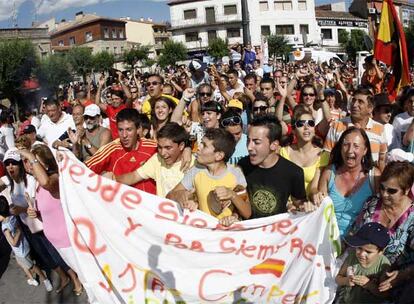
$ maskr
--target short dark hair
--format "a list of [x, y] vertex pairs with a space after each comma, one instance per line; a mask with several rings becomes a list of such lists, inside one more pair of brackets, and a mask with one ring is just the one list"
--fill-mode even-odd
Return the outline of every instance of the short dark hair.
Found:
[[162, 85], [164, 85], [164, 78], [160, 75], [156, 73], [152, 73], [151, 75], [150, 73], [147, 77], [148, 80], [150, 77], [157, 77]]
[[244, 82], [246, 82], [246, 80], [253, 79], [256, 84], [257, 80], [257, 75], [254, 73], [251, 73], [247, 74], [244, 78]]
[[363, 95], [367, 96], [367, 99], [370, 104], [374, 106], [374, 102], [373, 98], [374, 96], [372, 92], [369, 88], [363, 87], [359, 87], [356, 91], [355, 89], [353, 96], [358, 95], [356, 94]]
[[60, 104], [58, 100], [53, 98], [48, 98], [44, 100], [43, 105], [45, 106], [49, 106], [54, 105], [58, 107], [60, 107]]
[[1, 195], [0, 198], [0, 216], [7, 217], [11, 215], [10, 213], [10, 209], [8, 201], [5, 196]]
[[213, 146], [215, 150], [215, 152], [222, 152], [224, 153], [224, 157], [223, 161], [227, 163], [233, 154], [235, 149], [236, 143], [234, 136], [229, 132], [223, 129], [217, 128], [211, 128], [207, 129], [204, 136], [208, 139], [212, 141]]
[[274, 80], [268, 77], [263, 78], [260, 82], [260, 85], [265, 84], [269, 84], [267, 83], [271, 84], [271, 85], [274, 90], [275, 86], [275, 82], [273, 81]]
[[232, 74], [237, 77], [239, 76], [238, 72], [234, 69], [230, 69], [227, 73], [227, 75]]
[[185, 128], [174, 122], [170, 122], [166, 124], [157, 132], [157, 137], [158, 139], [163, 138], [169, 139], [173, 141], [174, 143], [179, 144], [187, 142], [189, 138], [189, 135], [185, 129]]
[[386, 165], [380, 179], [380, 182], [384, 182], [391, 178], [395, 178], [398, 184], [403, 191], [410, 189], [414, 183], [414, 165], [406, 161], [405, 162], [401, 162], [395, 161], [397, 162], [391, 162]]
[[124, 100], [125, 96], [123, 91], [119, 90], [111, 90], [110, 93], [111, 95], [115, 95], [123, 100]]
[[370, 143], [369, 139], [366, 133], [363, 129], [357, 128], [352, 126], [343, 132], [338, 141], [333, 148], [331, 154], [331, 159], [330, 163], [334, 165], [337, 168], [341, 167], [344, 163], [341, 151], [342, 147], [345, 137], [351, 133], [359, 133], [362, 137], [367, 151], [366, 155], [362, 158], [362, 168], [365, 173], [367, 173], [371, 170], [373, 166], [373, 162], [371, 150]]
[[129, 108], [125, 108], [118, 113], [116, 117], [116, 122], [117, 124], [124, 121], [129, 121], [134, 123], [137, 129], [138, 128], [140, 127], [142, 123], [142, 119], [139, 113], [136, 109]]
[[268, 129], [268, 133], [267, 136], [269, 140], [269, 142], [273, 142], [277, 140], [280, 142], [282, 135], [282, 128], [280, 123], [278, 119], [272, 115], [267, 114], [265, 115], [260, 115], [255, 117], [250, 124], [250, 126], [255, 127], [264, 127]]
[[201, 112], [210, 111], [216, 112], [218, 113], [222, 113], [223, 111], [223, 107], [219, 102], [213, 101], [209, 101], [205, 103], [201, 106]]

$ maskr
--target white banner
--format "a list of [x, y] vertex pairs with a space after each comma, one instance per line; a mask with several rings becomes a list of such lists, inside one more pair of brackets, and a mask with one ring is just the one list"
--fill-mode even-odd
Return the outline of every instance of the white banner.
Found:
[[70, 237], [77, 261], [90, 289], [99, 303], [190, 303], [209, 302], [232, 303], [331, 303], [335, 292], [334, 276], [336, 272], [335, 258], [339, 249], [338, 230], [331, 201], [325, 201], [318, 210], [310, 214], [285, 214], [240, 222], [228, 229], [220, 226], [216, 219], [202, 212], [182, 212], [174, 202], [145, 193], [94, 174], [68, 152], [60, 163], [60, 193]]

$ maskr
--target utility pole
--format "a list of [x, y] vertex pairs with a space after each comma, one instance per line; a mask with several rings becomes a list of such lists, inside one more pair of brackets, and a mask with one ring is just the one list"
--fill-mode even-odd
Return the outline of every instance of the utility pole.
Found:
[[243, 39], [243, 43], [244, 45], [251, 44], [250, 34], [249, 23], [250, 23], [249, 18], [248, 4], [247, 0], [241, 0], [242, 15], [242, 19]]

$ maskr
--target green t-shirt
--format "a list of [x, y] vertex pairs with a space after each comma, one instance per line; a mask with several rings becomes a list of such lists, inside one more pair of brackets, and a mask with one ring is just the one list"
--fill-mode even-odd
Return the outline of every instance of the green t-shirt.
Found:
[[[349, 254], [344, 263], [349, 266], [353, 266], [354, 270], [354, 275], [362, 275], [366, 276], [371, 279], [379, 279], [379, 278], [383, 272], [389, 270], [390, 264], [388, 258], [383, 255], [379, 256], [376, 262], [367, 268], [363, 268], [359, 263], [357, 259], [354, 251]], [[376, 296], [366, 289], [360, 286], [343, 286], [340, 291], [339, 303], [353, 304], [362, 303], [382, 303], [386, 300], [384, 298]]]

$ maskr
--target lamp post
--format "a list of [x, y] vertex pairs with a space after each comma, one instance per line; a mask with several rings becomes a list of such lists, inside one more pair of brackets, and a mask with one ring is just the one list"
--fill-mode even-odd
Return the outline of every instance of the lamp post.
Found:
[[200, 37], [198, 38], [199, 46], [200, 51], [202, 48], [202, 37]]
[[324, 33], [321, 32], [320, 36], [321, 38], [321, 46], [323, 49], [323, 43]]
[[251, 44], [249, 25], [249, 18], [248, 5], [248, 1], [246, 0], [241, 0], [242, 21], [243, 35], [243, 43], [245, 47], [247, 44]]

